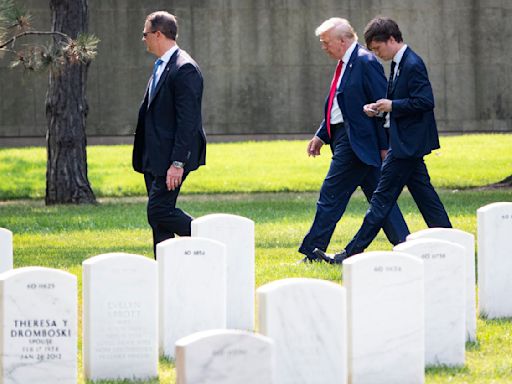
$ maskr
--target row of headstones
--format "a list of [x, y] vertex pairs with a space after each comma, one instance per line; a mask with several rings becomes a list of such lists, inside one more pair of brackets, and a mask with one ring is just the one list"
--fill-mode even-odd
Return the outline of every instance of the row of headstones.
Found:
[[[221, 330], [195, 333], [176, 342], [176, 363], [178, 383], [302, 383], [424, 383], [424, 366], [446, 365], [459, 366], [465, 362], [465, 341], [476, 341], [475, 264], [474, 235], [459, 230], [435, 228], [411, 234], [406, 243], [396, 246], [392, 252], [371, 252], [355, 256], [344, 263], [344, 287], [320, 280], [302, 279], [287, 279], [270, 283], [258, 289], [259, 321], [260, 335]], [[512, 241], [508, 238], [512, 232], [512, 203], [497, 203], [481, 208], [478, 212], [480, 259], [479, 273], [500, 274], [499, 285], [492, 293], [492, 301], [481, 295], [480, 314], [489, 317], [512, 317], [510, 284], [506, 279], [512, 271]]]
[[[162, 242], [158, 255], [158, 263], [142, 256], [123, 254], [110, 254], [93, 257], [83, 263], [83, 363], [86, 377], [94, 380], [118, 378], [139, 379], [157, 376], [158, 346], [163, 354], [176, 359], [178, 383], [239, 383], [243, 380], [256, 383], [278, 383], [346, 383], [349, 373], [353, 384], [371, 382], [378, 376], [380, 383], [422, 383], [425, 364], [459, 365], [464, 363], [465, 275], [463, 248], [453, 243], [437, 240], [412, 240], [405, 243], [408, 252], [372, 252], [355, 256], [344, 264], [344, 287], [327, 281], [308, 279], [284, 279], [258, 288], [259, 330], [271, 340], [248, 333], [222, 330], [191, 334], [200, 329], [226, 328], [226, 297], [222, 244], [206, 239], [182, 239]], [[3, 383], [38, 381], [43, 370], [48, 383], [75, 382], [76, 362], [76, 277], [66, 272], [44, 268], [31, 267], [5, 272], [0, 278], [2, 337]], [[192, 254], [206, 261], [199, 269]], [[160, 322], [157, 315], [160, 306]]]
[[[157, 262], [142, 256], [125, 254], [109, 254], [93, 257], [83, 262], [83, 364], [86, 377], [93, 380], [117, 378], [140, 379], [157, 376], [159, 349], [162, 355], [174, 358], [174, 344], [178, 338], [200, 330], [220, 328], [254, 329], [254, 223], [249, 219], [233, 215], [215, 214], [196, 219], [192, 224], [192, 237], [169, 240], [157, 245]], [[77, 285], [75, 276], [66, 272], [47, 268], [31, 267], [12, 270], [12, 232], [0, 228], [0, 257], [9, 261], [1, 265], [6, 272], [0, 273], [0, 384], [36, 381], [40, 383], [76, 383], [77, 305]], [[43, 380], [40, 372], [45, 372]]]
[[[512, 270], [512, 241], [510, 237], [512, 224], [512, 203], [508, 202], [491, 203], [477, 210], [479, 257], [478, 270], [479, 282], [479, 313], [489, 318], [511, 317], [512, 313], [512, 281], [509, 277]], [[192, 236], [214, 239], [226, 244], [227, 284], [227, 300], [235, 310], [228, 312], [226, 321], [230, 328], [245, 329], [253, 329], [254, 307], [254, 224], [251, 220], [233, 215], [215, 214], [196, 219], [192, 225]], [[442, 230], [427, 230], [414, 235], [410, 235], [409, 239], [420, 237], [432, 237], [454, 242], [466, 247], [466, 271], [467, 275], [466, 286], [468, 340], [475, 340], [476, 328], [476, 304], [474, 288], [475, 282], [474, 240], [471, 235], [453, 231], [445, 235]], [[9, 230], [0, 228], [0, 273], [13, 269], [13, 255], [12, 234]]]
[[[218, 330], [197, 333], [176, 341], [176, 364], [178, 384], [207, 383], [298, 383], [319, 384], [350, 383], [409, 384], [424, 383], [424, 370], [426, 366], [462, 366], [465, 361], [465, 341], [476, 341], [474, 237], [470, 234], [456, 229], [426, 229], [410, 235], [406, 242], [395, 247], [392, 252], [370, 252], [352, 257], [343, 263], [343, 286], [321, 280], [307, 279], [286, 279], [267, 284], [257, 290], [260, 335]], [[501, 252], [502, 247], [511, 249], [510, 242], [505, 236], [486, 251]], [[504, 224], [510, 233], [510, 222], [494, 222], [493, 233], [502, 233]], [[502, 295], [502, 300], [509, 304], [510, 299]], [[244, 375], [245, 367], [250, 367], [248, 375]]]
[[[172, 358], [177, 344], [177, 373], [180, 383], [240, 383], [232, 378], [252, 377], [255, 383], [268, 383], [274, 371], [277, 383], [326, 383], [345, 382], [350, 362], [353, 382], [358, 382], [358, 371], [364, 377], [378, 373], [382, 383], [415, 383], [423, 377], [425, 345], [424, 311], [429, 312], [424, 297], [423, 261], [399, 253], [379, 252], [356, 256], [345, 265], [345, 278], [348, 294], [348, 304], [344, 287], [323, 280], [289, 279], [267, 284], [258, 290], [260, 332], [275, 340], [275, 354], [271, 342], [255, 347], [251, 341], [254, 337], [244, 333], [233, 334], [223, 331], [176, 340], [198, 329], [225, 328], [225, 286], [214, 268], [223, 261], [211, 256], [216, 244], [205, 239], [182, 239], [166, 241], [161, 247], [170, 254], [159, 256], [159, 260], [175, 260], [176, 264], [161, 264], [139, 255], [110, 254], [93, 257], [83, 263], [83, 363], [86, 377], [92, 379], [156, 377], [158, 361], [158, 271], [160, 271], [160, 293], [169, 288], [174, 296], [160, 304], [160, 349]], [[76, 363], [76, 277], [66, 272], [44, 268], [30, 267], [6, 272], [0, 279], [0, 291], [4, 308], [2, 312], [2, 354], [4, 383], [44, 381], [40, 376], [43, 370], [48, 383], [75, 381]], [[456, 315], [445, 316], [446, 304], [433, 315], [442, 333], [444, 348], [440, 353], [453, 352], [454, 339], [464, 351], [463, 303], [458, 299]], [[185, 262], [192, 257], [175, 257], [176, 247], [189, 246], [199, 241], [203, 243], [202, 255], [213, 262], [203, 266], [210, 270], [213, 279], [194, 289], [197, 264]], [[446, 356], [437, 356], [440, 361], [447, 362]], [[460, 272], [455, 278], [461, 284]], [[347, 350], [353, 352], [347, 360]], [[407, 369], [397, 369], [404, 363]]]
[[[124, 361], [125, 368], [128, 372], [136, 366], [140, 365], [141, 359], [145, 356], [149, 357], [149, 355], [157, 355], [156, 350], [148, 340], [151, 336], [151, 333], [145, 333], [143, 328], [137, 325], [137, 319], [141, 316], [148, 312], [143, 306], [148, 298], [155, 298], [154, 291], [155, 291], [154, 286], [152, 291], [143, 295], [144, 299], [143, 302], [132, 299], [140, 296], [140, 293], [132, 292], [134, 288], [138, 292], [138, 290], [133, 282], [138, 280], [139, 273], [135, 273], [137, 276], [133, 276], [134, 271], [140, 272], [145, 269], [140, 266], [134, 267], [125, 266], [125, 262], [120, 263], [111, 261], [120, 255], [107, 255], [91, 259], [84, 263], [84, 366], [87, 372], [88, 367], [94, 367], [95, 365], [93, 360], [96, 359], [96, 368], [101, 367], [102, 363], [104, 367], [99, 369], [104, 371], [107, 365], [114, 367], [117, 372], [115, 377], [119, 377], [119, 372], [124, 372], [124, 369], [119, 371], [119, 363]], [[189, 319], [196, 319], [199, 323], [203, 322], [197, 326], [197, 329], [222, 328], [226, 327], [233, 328], [252, 329], [252, 320], [250, 326], [246, 327], [228, 326], [229, 308], [225, 311], [218, 311], [219, 315], [217, 319], [211, 323], [219, 322], [219, 323], [223, 321], [219, 320], [224, 315], [226, 322], [225, 326], [214, 326], [214, 324], [204, 324], [204, 318], [210, 318], [208, 317], [216, 318], [211, 314], [215, 312], [215, 308], [223, 307], [222, 301], [222, 297], [226, 297], [225, 302], [229, 302], [229, 293], [228, 287], [229, 277], [227, 280], [220, 277], [215, 284], [214, 282], [211, 287], [207, 286], [202, 286], [199, 296], [196, 288], [201, 285], [201, 282], [212, 278], [212, 276], [222, 276], [222, 271], [223, 267], [218, 265], [223, 265], [222, 260], [222, 256], [218, 256], [217, 259], [213, 255], [211, 261], [209, 255], [218, 254], [223, 254], [222, 251], [215, 252], [215, 246], [218, 250], [222, 249], [222, 244], [215, 244], [214, 242], [210, 242], [210, 246], [193, 245], [193, 243], [186, 244], [188, 239], [182, 239], [178, 240], [172, 240], [172, 250], [168, 251], [169, 255], [173, 254], [177, 255], [180, 254], [184, 256], [174, 265], [172, 264], [173, 260], [176, 261], [180, 258], [175, 259], [168, 256], [159, 258], [159, 263], [162, 262], [163, 268], [159, 268], [162, 281], [162, 272], [165, 276], [165, 269], [164, 264], [168, 261], [168, 268], [178, 273], [171, 279], [167, 279], [167, 282], [178, 282], [181, 275], [181, 280], [184, 284], [190, 282], [192, 288], [188, 294], [190, 294], [191, 304], [180, 308], [179, 306], [168, 312], [171, 314], [168, 319], [174, 327], [168, 325], [165, 321], [165, 315], [166, 311], [162, 311], [161, 314], [164, 314], [160, 323], [162, 328], [162, 332], [160, 332], [161, 341], [160, 345], [162, 349], [168, 348], [170, 352], [164, 353], [171, 357], [173, 354], [173, 350], [174, 342], [180, 335], [179, 329], [176, 329], [176, 325], [179, 324], [180, 318], [187, 319], [184, 323], [189, 323]], [[46, 361], [52, 365], [58, 364], [59, 366], [67, 361], [72, 363], [73, 359], [68, 360], [63, 357], [66, 356], [74, 356], [67, 353], [61, 353], [67, 349], [56, 345], [58, 339], [54, 338], [63, 338], [59, 340], [67, 340], [73, 342], [73, 336], [72, 327], [68, 326], [73, 324], [73, 318], [63, 316], [61, 317], [53, 315], [44, 315], [45, 311], [40, 311], [41, 308], [30, 306], [30, 307], [37, 311], [35, 316], [35, 314], [31, 317], [14, 316], [10, 321], [4, 322], [7, 326], [7, 331], [5, 326], [1, 328], [7, 333], [9, 330], [11, 336], [21, 341], [21, 356], [25, 363], [18, 361], [14, 361], [15, 370], [10, 370], [11, 374], [14, 372], [20, 372], [21, 367], [33, 365], [38, 369], [40, 369], [42, 361]], [[447, 287], [447, 289], [439, 289], [438, 295], [451, 297], [452, 301], [456, 305], [452, 307], [460, 309], [458, 310], [450, 311], [454, 317], [453, 313], [458, 312], [459, 314], [458, 321], [454, 332], [448, 332], [450, 337], [452, 335], [459, 335], [458, 337], [448, 338], [451, 340], [461, 340], [460, 334], [464, 335], [464, 331], [460, 332], [456, 331], [461, 329], [464, 330], [464, 325], [461, 326], [460, 308], [464, 308], [464, 304], [460, 305], [461, 299], [464, 295], [460, 295], [460, 289], [462, 286], [462, 292], [467, 291], [468, 284], [466, 285], [466, 289], [464, 289], [464, 280], [461, 284], [461, 279], [453, 276], [460, 276], [462, 271], [464, 270], [464, 265], [462, 268], [459, 263], [457, 268], [457, 260], [466, 260], [463, 264], [467, 263], [471, 260], [473, 260], [473, 267], [466, 268], [466, 274], [468, 269], [473, 271], [473, 278], [472, 289], [467, 292], [474, 292], [474, 257], [468, 257], [446, 256], [448, 254], [456, 255], [457, 253], [465, 252], [458, 249], [457, 251], [457, 246], [453, 244], [451, 246], [453, 252], [444, 253], [438, 249], [432, 248], [433, 244], [429, 244], [424, 241], [414, 245], [414, 242], [410, 241], [398, 247], [405, 247], [405, 249], [396, 249], [399, 250], [414, 253], [414, 247], [416, 247], [416, 251], [420, 259], [421, 259], [429, 263], [425, 265], [425, 285], [426, 289], [425, 300], [426, 324], [425, 333], [427, 342], [424, 351], [426, 352], [435, 350], [428, 346], [430, 338], [428, 337], [429, 321], [429, 312], [434, 313], [431, 308], [439, 307], [439, 298], [436, 294], [430, 295], [434, 299], [431, 305], [429, 307], [428, 293], [433, 287], [434, 289], [439, 285], [444, 286], [442, 276], [435, 277], [435, 274], [429, 273], [428, 270], [435, 271], [436, 267], [445, 266], [451, 266], [454, 270], [455, 275], [451, 276], [452, 284]], [[285, 337], [285, 341], [295, 340], [300, 341], [300, 339], [302, 344], [291, 348], [290, 345], [284, 348], [285, 354], [281, 351], [276, 354], [277, 366], [277, 373], [287, 371], [282, 368], [290, 365], [285, 360], [285, 364], [281, 364], [278, 362], [286, 356], [287, 360], [290, 356], [294, 356], [294, 351], [301, 351], [301, 345], [304, 347], [300, 356], [308, 356], [308, 360], [315, 360], [305, 352], [316, 349], [323, 362], [324, 361], [330, 361], [329, 366], [332, 371], [331, 361], [329, 349], [322, 345], [315, 345], [310, 343], [308, 333], [313, 332], [313, 336], [319, 330], [327, 329], [328, 333], [324, 339], [331, 338], [336, 331], [334, 330], [336, 326], [341, 327], [343, 315], [341, 317], [336, 314], [337, 323], [333, 326], [323, 325], [329, 323], [324, 319], [320, 318], [315, 321], [304, 321], [308, 324], [307, 328], [308, 332], [302, 331], [291, 337]], [[23, 297], [29, 297], [29, 292], [35, 293], [37, 295], [41, 296], [41, 291], [43, 294], [55, 289], [56, 283], [52, 281], [52, 278], [40, 276], [38, 279], [36, 276], [31, 276], [26, 280], [26, 286], [29, 291], [19, 296], [20, 300]], [[131, 268], [132, 272], [132, 276], [123, 283], [125, 287], [123, 291], [129, 291], [131, 286], [132, 291], [127, 297], [122, 298], [122, 291], [121, 296], [111, 295], [112, 287], [123, 286], [122, 282], [116, 282], [114, 278], [116, 273], [123, 274], [123, 272], [128, 272]], [[172, 300], [171, 296], [169, 296], [169, 300], [164, 299], [165, 295], [161, 295], [160, 297], [163, 302], [172, 303], [184, 302], [184, 298], [189, 297], [185, 294], [180, 296], [178, 293], [183, 290], [179, 289], [175, 289], [180, 285], [169, 285], [166, 287], [161, 282], [160, 287], [163, 294], [173, 292], [177, 294], [176, 300]], [[502, 225], [510, 225], [511, 220], [506, 221], [508, 217], [512, 217], [511, 212], [504, 214], [502, 209], [501, 216], [502, 221], [498, 221], [498, 227], [496, 220], [491, 220], [490, 223], [493, 233], [501, 233], [503, 234], [510, 233], [510, 227], [504, 229]], [[243, 245], [239, 241], [237, 246], [232, 244], [237, 242], [237, 230], [240, 229], [240, 223], [236, 223], [235, 219], [232, 226], [224, 226], [224, 232], [228, 234], [225, 237], [226, 243], [231, 244], [231, 247], [243, 247]], [[184, 378], [187, 371], [186, 367], [189, 367], [188, 371], [196, 369], [196, 370], [201, 366], [194, 364], [181, 364], [180, 355], [177, 351], [177, 369], [179, 377]], [[214, 232], [227, 223], [229, 218], [224, 215], [212, 215], [214, 216], [218, 216], [219, 219], [225, 219], [214, 225], [209, 225], [205, 228], [207, 232]], [[385, 266], [377, 266], [373, 273], [391, 272], [395, 273], [385, 273], [382, 275], [396, 276], [400, 276], [397, 265], [389, 270], [387, 270]], [[305, 298], [298, 294], [300, 304], [302, 308], [314, 308], [315, 302], [322, 301], [321, 297], [328, 297], [328, 293], [323, 293], [318, 295], [313, 301], [312, 306], [308, 305], [304, 306]], [[226, 361], [233, 361], [235, 355], [242, 359], [245, 355], [250, 356], [251, 353], [241, 352], [242, 349], [237, 352], [233, 351], [225, 355], [228, 360]], [[503, 240], [496, 241], [496, 239], [490, 242], [491, 246], [499, 250], [506, 249], [506, 237], [502, 237]], [[96, 277], [100, 288], [96, 288], [98, 293], [93, 294], [94, 290], [91, 290], [91, 294], [87, 297], [87, 281], [90, 280], [91, 288]], [[433, 323], [434, 333], [439, 332], [434, 329], [443, 329], [442, 322], [438, 316], [432, 316], [436, 319]], [[463, 363], [463, 343], [457, 342], [459, 343], [451, 343], [452, 345], [458, 345], [459, 348], [454, 348], [459, 351], [459, 359], [458, 361]], [[102, 336], [96, 337], [100, 346], [88, 348], [91, 352], [88, 356], [86, 348], [87, 345], [93, 346], [94, 335], [99, 332]], [[364, 278], [355, 279], [361, 281], [356, 286], [360, 285], [362, 287], [367, 286], [369, 282], [375, 280], [367, 276]], [[375, 295], [369, 295], [369, 298], [374, 301], [371, 303], [367, 303], [372, 307], [369, 309], [374, 309], [379, 306], [375, 302], [376, 297], [382, 296], [382, 294]], [[286, 381], [284, 377], [290, 377], [289, 373], [283, 376], [278, 374], [282, 379], [282, 380], [276, 382], [301, 382], [297, 377], [301, 377], [304, 375], [292, 376], [297, 378], [290, 381]], [[265, 320], [265, 318], [260, 318], [261, 332], [266, 333], [264, 324], [272, 324], [272, 320]], [[211, 307], [214, 310], [206, 310], [207, 316], [201, 316], [200, 310], [204, 307], [208, 308], [208, 303], [212, 304]], [[345, 281], [348, 288], [350, 277], [349, 269], [348, 265], [345, 269]], [[430, 363], [432, 364], [441, 362], [446, 364], [448, 360], [444, 360], [437, 355]], [[219, 357], [218, 361], [224, 354], [219, 352], [219, 348], [213, 348], [212, 351], [213, 355]], [[238, 292], [240, 292], [240, 284], [244, 284], [245, 279], [243, 277], [239, 279], [239, 285], [234, 285]], [[153, 321], [147, 330], [152, 330], [154, 334], [157, 327], [155, 321]], [[292, 295], [296, 295], [300, 290], [297, 284], [293, 283], [293, 291]], [[104, 323], [108, 325], [107, 330], [103, 329], [104, 325], [99, 328], [94, 328], [93, 323], [99, 324]], [[206, 300], [202, 301], [200, 296], [204, 294], [204, 292], [216, 292], [210, 296], [206, 295]], [[271, 335], [269, 330], [268, 334], [273, 337], [276, 341], [279, 340], [279, 336], [287, 333], [279, 332], [275, 335]], [[166, 254], [166, 244], [162, 244], [160, 247], [159, 254]], [[293, 311], [284, 311], [282, 310], [285, 305], [281, 304], [277, 306], [280, 310], [275, 312], [284, 313], [288, 312], [293, 313]], [[202, 275], [198, 278], [196, 283], [189, 281], [191, 277], [198, 274]], [[285, 319], [284, 321], [280, 320], [283, 326], [287, 324], [293, 324], [292, 319]], [[229, 333], [225, 335], [225, 338], [217, 333], [217, 338], [224, 339], [227, 341], [229, 337], [233, 337]], [[356, 340], [356, 334], [353, 329], [348, 335], [349, 338]], [[156, 373], [156, 368], [157, 362], [156, 358], [151, 358], [153, 369]], [[186, 316], [182, 316], [178, 315], [177, 321], [172, 321], [172, 313], [173, 314], [180, 313]], [[31, 271], [39, 275], [39, 271], [36, 271], [32, 268], [26, 271], [29, 277]], [[91, 321], [88, 329], [86, 325], [89, 318], [92, 319], [102, 319], [97, 321]], [[231, 269], [236, 273], [244, 274], [244, 268], [239, 269], [241, 270]], [[310, 363], [303, 363], [307, 368], [308, 372], [312, 371]], [[112, 358], [111, 362], [117, 362], [117, 364], [109, 364], [109, 362], [105, 362], [105, 358]], [[450, 238], [452, 241], [457, 240], [453, 238], [454, 233], [461, 231], [451, 230], [452, 234]], [[181, 336], [188, 334], [185, 326], [182, 330]], [[361, 303], [365, 301], [358, 297], [359, 298], [353, 301], [356, 303]], [[436, 280], [431, 280], [430, 284], [428, 283], [429, 279], [428, 275], [434, 276]], [[471, 339], [469, 323], [467, 327], [468, 335], [468, 339]], [[276, 342], [278, 351], [280, 350], [283, 343]], [[106, 308], [106, 310], [99, 309], [95, 314], [93, 309], [94, 307], [102, 308]], [[252, 283], [252, 287], [249, 287], [250, 294], [252, 297], [254, 283]], [[267, 311], [269, 318], [276, 317], [276, 315], [271, 315], [272, 311]], [[425, 237], [436, 237], [431, 233], [425, 233]], [[188, 356], [192, 357], [194, 353], [189, 353], [185, 354], [181, 354], [181, 356]], [[330, 372], [328, 367], [320, 369], [320, 371]], [[197, 245], [201, 242], [201, 239], [193, 239]], [[88, 304], [91, 310], [89, 316], [85, 316], [90, 310], [86, 310]], [[265, 311], [263, 306], [260, 310], [260, 317]], [[299, 318], [308, 319], [308, 315], [307, 314], [303, 316], [299, 316]], [[37, 364], [35, 364], [29, 360], [32, 358], [37, 360]], [[461, 361], [460, 354], [460, 345], [462, 345], [462, 359]], [[227, 253], [228, 258], [227, 269], [229, 272], [229, 254]], [[195, 295], [198, 305], [193, 305]], [[403, 344], [404, 340], [397, 339], [399, 344]], [[349, 359], [349, 362], [355, 362], [359, 359]], [[469, 312], [470, 305], [466, 305], [466, 311]], [[2, 289], [2, 298], [6, 297], [3, 293], [7, 292]], [[313, 382], [312, 379], [307, 379], [303, 382]], [[95, 300], [100, 300], [99, 304], [95, 302], [91, 298], [95, 298]], [[292, 369], [300, 373], [300, 370], [297, 371], [295, 364]], [[152, 260], [144, 259], [144, 261], [155, 263]], [[312, 336], [312, 340], [318, 340], [318, 337]], [[358, 324], [363, 324], [365, 323], [358, 319]], [[9, 348], [3, 348], [3, 351], [12, 350]], [[437, 231], [443, 232], [443, 230], [428, 230], [426, 231]], [[352, 258], [355, 262], [360, 256]], [[89, 268], [85, 265], [90, 262], [91, 266]], [[440, 312], [446, 312], [442, 308], [438, 310]], [[427, 352], [426, 361], [429, 362], [428, 353]], [[230, 378], [234, 374], [231, 368]], [[386, 372], [392, 372], [392, 369], [386, 369]], [[51, 302], [58, 302], [54, 297]], [[247, 309], [247, 306], [243, 306], [241, 310]], [[131, 358], [134, 359], [135, 363], [128, 360]], [[419, 234], [415, 234], [410, 237], [417, 237]], [[137, 374], [132, 374], [131, 377], [137, 377]], [[357, 377], [357, 374], [352, 374], [351, 377]], [[182, 381], [180, 382], [187, 383], [194, 381]], [[392, 280], [397, 282], [400, 280], [392, 278]], [[449, 300], [444, 300], [445, 304], [449, 303]], [[424, 366], [417, 362], [416, 366]], [[450, 246], [444, 243], [444, 246], [450, 248]], [[494, 250], [490, 249], [494, 256], [495, 254]], [[105, 272], [110, 269], [115, 268], [110, 272]], [[149, 335], [147, 340], [143, 335]], [[203, 265], [206, 272], [199, 272], [203, 270]], [[215, 290], [215, 287], [222, 288], [219, 290]], [[94, 375], [90, 374], [89, 377], [94, 378]], [[18, 270], [14, 272], [21, 273], [22, 271]], [[265, 286], [259, 289], [264, 291]], [[471, 235], [471, 244], [473, 244], [473, 240]], [[438, 260], [435, 262], [430, 262], [430, 260]], [[74, 322], [76, 325], [76, 312]], [[317, 382], [330, 382], [321, 380]], [[64, 289], [69, 292], [69, 287]], [[72, 309], [67, 313], [72, 314]], [[236, 336], [239, 337], [248, 337], [247, 335], [243, 336]], [[9, 353], [9, 355], [13, 356], [16, 354]], [[384, 363], [381, 367], [382, 368], [386, 367]], [[8, 300], [2, 300], [2, 302], [8, 302]], [[334, 358], [335, 361], [339, 361], [338, 358]], [[148, 375], [147, 372], [142, 375], [144, 376]], [[207, 248], [213, 250], [209, 251], [206, 251]], [[188, 327], [193, 330], [194, 326]], [[129, 258], [133, 258], [135, 256], [128, 256]], [[167, 331], [167, 338], [165, 335], [165, 331]], [[352, 348], [349, 350], [354, 350], [358, 348]], [[111, 265], [108, 268], [109, 260]], [[427, 248], [425, 252], [422, 248]], [[122, 260], [127, 260], [125, 256]], [[190, 272], [186, 272], [188, 267]], [[59, 274], [63, 274], [65, 272], [59, 272]], [[461, 276], [465, 276], [464, 271]], [[13, 300], [13, 302], [17, 302], [19, 300]], [[376, 318], [372, 314], [371, 318]], [[379, 331], [379, 326], [375, 328]], [[202, 336], [197, 340], [201, 340], [203, 336]], [[91, 364], [86, 364], [88, 360]], [[306, 371], [305, 375], [310, 375]], [[320, 378], [325, 377], [320, 374]], [[375, 344], [372, 340], [371, 345]], [[237, 249], [243, 253], [243, 250]], [[31, 303], [32, 303], [32, 300], [27, 300]], [[279, 327], [273, 327], [279, 330]], [[390, 345], [385, 347], [389, 349]], [[75, 346], [76, 344], [76, 335], [75, 338]], [[360, 381], [352, 381], [353, 382], [362, 382]], [[480, 214], [479, 216], [479, 224], [480, 222]], [[350, 294], [349, 296], [349, 304], [350, 302]], [[474, 302], [474, 294], [473, 296], [473, 304]], [[45, 305], [42, 307], [46, 307], [49, 305]], [[473, 314], [474, 312], [474, 304], [473, 306]], [[476, 321], [475, 316], [472, 317]], [[271, 325], [268, 329], [272, 329]], [[368, 329], [364, 332], [368, 333]], [[358, 344], [350, 344], [354, 346]], [[104, 352], [104, 356], [100, 355]], [[456, 353], [451, 357], [452, 357], [458, 354]], [[356, 368], [353, 372], [357, 372]], [[438, 246], [443, 246], [443, 243]], [[233, 256], [236, 257], [236, 252]], [[156, 281], [153, 277], [153, 282]], [[126, 329], [123, 328], [123, 323], [124, 325]], [[128, 335], [128, 338], [123, 336]], [[381, 376], [383, 371], [380, 371]], [[474, 249], [472, 253], [474, 256]], [[437, 268], [442, 270], [444, 268]], [[25, 285], [23, 282], [21, 286]], [[106, 297], [101, 298], [102, 295]], [[189, 312], [187, 315], [187, 308]], [[352, 311], [348, 310], [350, 314]], [[195, 335], [196, 339], [199, 337]], [[223, 285], [225, 290], [222, 289]], [[386, 260], [387, 263], [390, 260]], [[103, 263], [103, 267], [99, 267], [102, 265]], [[224, 281], [224, 285], [221, 283]], [[64, 287], [67, 284], [63, 284]], [[261, 298], [261, 293], [259, 293], [259, 294]], [[328, 305], [330, 308], [332, 305]], [[236, 308], [234, 305], [232, 308]], [[471, 318], [468, 315], [467, 318]], [[436, 344], [431, 342], [430, 344]], [[232, 345], [238, 345], [236, 343]], [[310, 346], [307, 349], [306, 346]], [[203, 347], [201, 350], [205, 350]], [[75, 359], [75, 365], [76, 363], [76, 357]], [[351, 364], [352, 367], [355, 364]], [[364, 371], [368, 371], [366, 368]], [[218, 267], [217, 270], [214, 268]], [[76, 285], [76, 280], [74, 284]], [[451, 292], [455, 294], [450, 294]], [[215, 372], [216, 370], [211, 371]]]

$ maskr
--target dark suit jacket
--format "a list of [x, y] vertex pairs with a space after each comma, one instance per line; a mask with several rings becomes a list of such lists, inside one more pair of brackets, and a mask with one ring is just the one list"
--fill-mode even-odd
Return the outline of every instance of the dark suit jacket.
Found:
[[433, 150], [439, 148], [439, 139], [434, 114], [434, 99], [432, 89], [424, 62], [414, 51], [407, 47], [398, 67], [398, 71], [388, 98], [392, 100], [392, 110], [390, 114], [390, 146], [396, 158], [419, 158], [429, 153]]
[[166, 67], [162, 73], [151, 100], [148, 100], [148, 86], [139, 112], [133, 151], [133, 167], [135, 171], [143, 173], [147, 172], [157, 176], [164, 176], [173, 161], [179, 161], [185, 163], [185, 172], [190, 172], [205, 164], [206, 150], [206, 138], [202, 125], [201, 106], [203, 87], [203, 79], [197, 63], [184, 51], [179, 49], [171, 57]]
[[[337, 96], [338, 104], [342, 112], [345, 125], [352, 149], [360, 160], [366, 164], [381, 167], [380, 149], [388, 149], [387, 138], [383, 126], [383, 118], [369, 118], [363, 111], [363, 106], [386, 96], [387, 83], [382, 66], [372, 54], [361, 46], [357, 44], [348, 62], [344, 64], [346, 68], [342, 78]], [[324, 143], [330, 143], [324, 118], [316, 134]], [[323, 110], [325, 115], [327, 111], [328, 96]]]

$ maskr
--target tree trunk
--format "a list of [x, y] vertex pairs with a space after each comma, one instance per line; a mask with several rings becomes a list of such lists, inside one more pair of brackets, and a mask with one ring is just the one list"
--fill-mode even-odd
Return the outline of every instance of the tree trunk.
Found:
[[[85, 95], [88, 63], [75, 63], [67, 62], [57, 69], [50, 71], [48, 91], [46, 99], [46, 114], [48, 126], [47, 135], [47, 153], [46, 204], [65, 204], [70, 203], [79, 204], [97, 202], [90, 186], [87, 175], [86, 136], [85, 130], [88, 107]], [[87, 32], [87, 0], [50, 0], [50, 6], [52, 13], [52, 31], [62, 32], [75, 39], [79, 33]], [[54, 37], [54, 45], [62, 42], [62, 37]]]

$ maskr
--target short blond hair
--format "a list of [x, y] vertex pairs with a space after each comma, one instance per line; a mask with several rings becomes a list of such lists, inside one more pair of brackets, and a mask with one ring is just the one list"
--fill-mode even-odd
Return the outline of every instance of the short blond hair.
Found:
[[315, 31], [315, 35], [318, 36], [330, 30], [333, 30], [334, 35], [339, 38], [345, 38], [354, 39], [355, 41], [359, 40], [357, 34], [347, 19], [341, 18], [330, 18], [317, 27]]

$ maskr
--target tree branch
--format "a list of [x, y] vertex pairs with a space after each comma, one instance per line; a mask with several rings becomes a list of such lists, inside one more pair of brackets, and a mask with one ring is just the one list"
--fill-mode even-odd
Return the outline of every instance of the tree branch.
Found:
[[66, 39], [68, 42], [72, 40], [68, 35], [61, 32], [55, 31], [25, 31], [14, 36], [5, 42], [4, 43], [0, 43], [0, 49], [1, 49], [14, 42], [19, 38], [30, 35], [55, 35], [60, 36]]

